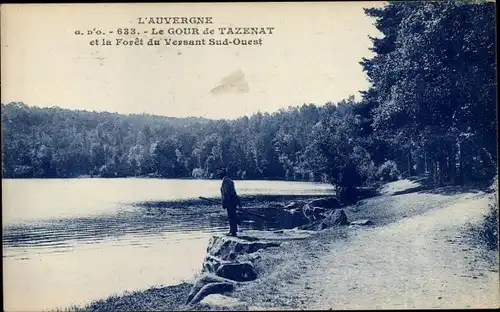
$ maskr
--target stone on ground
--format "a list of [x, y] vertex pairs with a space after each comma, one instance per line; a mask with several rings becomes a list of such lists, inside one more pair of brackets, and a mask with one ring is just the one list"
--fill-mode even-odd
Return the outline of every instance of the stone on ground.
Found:
[[209, 284], [216, 283], [226, 283], [233, 284], [233, 286], [236, 286], [236, 283], [234, 281], [223, 278], [218, 276], [214, 274], [203, 274], [197, 279], [195, 283], [191, 289], [190, 293], [188, 294], [187, 303], [190, 303], [193, 299], [200, 291], [203, 287]]
[[320, 219], [304, 225], [297, 227], [297, 229], [302, 230], [312, 231], [316, 231], [322, 228], [320, 228], [321, 223], [322, 225], [323, 219]]
[[275, 242], [263, 240], [256, 236], [242, 235], [234, 237], [230, 236], [217, 235], [212, 237], [209, 242], [207, 249], [207, 253], [214, 256], [218, 257], [224, 260], [232, 260], [233, 257], [239, 255], [252, 253], [264, 248], [273, 247], [279, 246], [279, 242]]
[[262, 249], [279, 246], [281, 242], [277, 241], [270, 241], [265, 239], [261, 239], [256, 233], [252, 233], [255, 235], [251, 236], [247, 235], [234, 237], [219, 235], [213, 236], [210, 240], [207, 249], [207, 253], [202, 266], [202, 272], [216, 273], [222, 265], [252, 261], [257, 257], [256, 252]]
[[337, 198], [332, 196], [333, 197], [328, 197], [316, 199], [309, 201], [309, 205], [313, 207], [318, 207], [330, 209], [336, 209], [341, 207], [342, 206], [340, 202]]
[[321, 222], [319, 225], [319, 230], [330, 228], [334, 226], [338, 226], [349, 225], [349, 222], [346, 214], [344, 210], [342, 209], [338, 209], [340, 210], [336, 210], [331, 213], [323, 220]]
[[229, 308], [235, 310], [246, 310], [248, 305], [235, 298], [219, 294], [212, 294], [207, 296], [199, 303], [202, 304], [207, 305], [211, 307], [218, 308]]
[[350, 224], [351, 225], [357, 225], [362, 226], [369, 225], [373, 225], [373, 222], [371, 220], [367, 219], [363, 219], [361, 220], [352, 221]]
[[306, 218], [311, 222], [325, 218], [326, 217], [321, 214], [327, 211], [325, 210], [327, 209], [319, 207], [315, 207], [309, 204], [305, 204], [302, 209], [303, 212]]
[[298, 208], [302, 206], [302, 204], [298, 202], [292, 202], [288, 204], [283, 208], [286, 209], [293, 209]]
[[234, 290], [234, 284], [226, 282], [218, 282], [216, 283], [210, 283], [203, 286], [194, 296], [189, 302], [189, 304], [195, 304], [199, 303], [202, 299], [209, 295], [214, 294], [218, 294], [223, 293], [230, 292]]
[[255, 280], [257, 277], [257, 273], [252, 263], [248, 262], [243, 262], [241, 263], [233, 263], [223, 264], [217, 269], [216, 274], [218, 276], [229, 279], [235, 281], [239, 281], [241, 282]]
[[295, 208], [293, 209], [287, 210], [283, 210], [279, 211], [277, 218], [281, 228], [287, 229], [291, 229], [301, 225], [306, 224], [310, 222], [309, 218], [305, 216], [302, 208]]

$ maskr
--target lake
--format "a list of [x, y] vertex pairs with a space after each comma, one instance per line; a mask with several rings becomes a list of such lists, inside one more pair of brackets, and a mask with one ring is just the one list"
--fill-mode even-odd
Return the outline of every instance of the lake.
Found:
[[[152, 286], [169, 285], [191, 279], [200, 270], [210, 235], [227, 231], [224, 211], [218, 207], [207, 207], [192, 205], [188, 201], [202, 196], [215, 198], [220, 196], [220, 180], [185, 180], [125, 178], [121, 179], [2, 179], [3, 266], [4, 278], [4, 310], [9, 311], [20, 311], [48, 309], [84, 304], [90, 301], [129, 291], [146, 289]], [[234, 181], [239, 195], [332, 195], [333, 189], [329, 184], [298, 182], [269, 181]]]

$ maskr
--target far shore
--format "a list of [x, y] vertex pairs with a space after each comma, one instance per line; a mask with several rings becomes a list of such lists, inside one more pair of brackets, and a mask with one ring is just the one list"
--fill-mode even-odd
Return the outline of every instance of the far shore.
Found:
[[[106, 177], [86, 175], [79, 175], [81, 176], [65, 177], [2, 177], [3, 180], [20, 180], [24, 179], [28, 180], [33, 179], [47, 180], [56, 179], [66, 180], [77, 179], [148, 179], [171, 180], [204, 180], [208, 181], [215, 180], [221, 180], [214, 177], [213, 178], [207, 177], [200, 178], [190, 177], [172, 177], [150, 176], [146, 175], [136, 176], [112, 176]], [[232, 178], [233, 180], [238, 181], [268, 181], [291, 182], [311, 183], [316, 184], [330, 184], [327, 182], [318, 181], [298, 180], [292, 180], [272, 178], [252, 178], [250, 179]]]

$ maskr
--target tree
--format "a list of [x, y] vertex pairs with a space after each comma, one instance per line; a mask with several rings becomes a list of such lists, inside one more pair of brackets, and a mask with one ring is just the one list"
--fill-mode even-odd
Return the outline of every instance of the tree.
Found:
[[461, 2], [392, 2], [383, 8], [364, 10], [368, 15], [376, 18], [376, 26], [385, 36], [381, 38], [372, 38], [375, 55], [371, 60], [365, 59], [361, 62], [372, 84], [370, 91], [364, 94], [364, 100], [376, 103], [372, 109], [372, 125], [376, 133], [384, 139], [401, 157], [395, 161], [403, 164], [407, 159], [407, 174], [412, 176], [416, 161], [423, 158], [426, 172], [429, 166], [437, 183], [455, 180], [457, 174], [464, 171], [462, 160], [464, 148], [462, 139], [467, 132], [476, 137], [476, 150], [483, 150], [483, 156], [476, 156], [484, 163], [486, 158], [491, 166], [496, 162], [496, 143], [492, 141], [496, 122], [493, 113], [496, 101], [495, 92], [496, 82], [494, 76], [496, 69], [494, 57], [495, 30], [494, 25], [494, 3], [469, 4]]
[[160, 176], [170, 178], [177, 177], [177, 167], [176, 142], [171, 139], [166, 139], [158, 142], [155, 147], [153, 154], [153, 159], [155, 167]]
[[312, 136], [315, 138], [307, 147], [304, 159], [310, 169], [314, 172], [320, 174], [325, 175], [329, 182], [335, 186], [336, 192], [341, 199], [345, 201], [350, 201], [355, 199], [356, 188], [364, 183], [368, 177], [373, 165], [371, 161], [370, 156], [364, 147], [359, 143], [357, 132], [359, 128], [359, 120], [353, 113], [353, 103], [351, 98], [351, 102], [344, 102], [344, 111], [337, 111], [326, 121], [318, 122], [313, 128], [313, 132]]

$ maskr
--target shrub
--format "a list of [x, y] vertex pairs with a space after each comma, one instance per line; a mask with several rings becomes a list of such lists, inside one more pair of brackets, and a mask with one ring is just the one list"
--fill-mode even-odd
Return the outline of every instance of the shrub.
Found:
[[99, 172], [99, 176], [103, 178], [108, 178], [117, 176], [117, 172], [114, 171], [112, 167], [113, 167], [113, 164], [109, 164], [111, 165], [104, 165], [100, 167]]
[[33, 176], [33, 168], [32, 166], [22, 165], [20, 166], [16, 166], [14, 170], [14, 176], [22, 178], [31, 177]]
[[194, 168], [196, 169], [193, 169], [192, 173], [192, 177], [195, 178], [203, 178], [205, 175], [205, 173], [203, 169], [199, 168]]
[[311, 182], [315, 182], [315, 176], [314, 172], [309, 172], [308, 177], [308, 181]]
[[289, 180], [287, 181], [293, 180], [293, 177], [294, 175], [291, 169], [287, 169], [285, 174], [286, 180]]
[[493, 194], [493, 201], [489, 205], [489, 210], [484, 219], [484, 228], [482, 232], [483, 239], [485, 240], [489, 248], [494, 250], [498, 249], [498, 224], [499, 220], [498, 197], [498, 177], [497, 175], [491, 187]]
[[389, 182], [394, 181], [398, 179], [400, 175], [400, 171], [399, 171], [395, 162], [391, 160], [389, 160], [385, 162], [378, 168], [376, 175], [377, 179], [378, 179], [385, 182]]
[[369, 161], [360, 166], [360, 170], [362, 175], [366, 179], [365, 183], [368, 185], [373, 185], [375, 181], [376, 183], [377, 177], [377, 168], [374, 163], [373, 161]]

